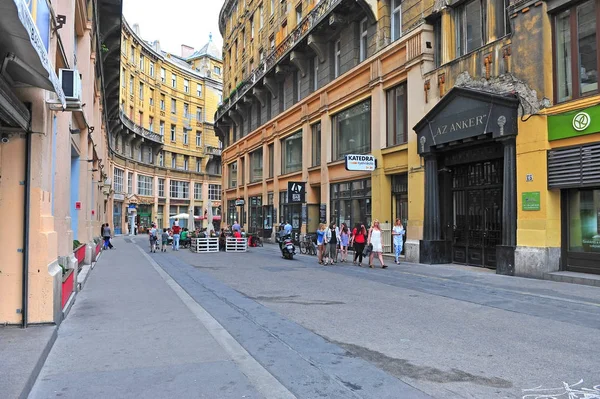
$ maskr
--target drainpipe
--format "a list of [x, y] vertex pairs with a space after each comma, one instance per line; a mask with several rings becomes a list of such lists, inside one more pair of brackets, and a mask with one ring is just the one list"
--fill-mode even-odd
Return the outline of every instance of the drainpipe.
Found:
[[26, 131], [26, 146], [25, 171], [25, 199], [24, 204], [23, 237], [23, 261], [22, 292], [22, 328], [28, 328], [28, 281], [29, 259], [29, 236], [30, 214], [31, 191], [30, 187], [31, 175], [31, 165], [30, 165], [32, 146], [31, 133]]

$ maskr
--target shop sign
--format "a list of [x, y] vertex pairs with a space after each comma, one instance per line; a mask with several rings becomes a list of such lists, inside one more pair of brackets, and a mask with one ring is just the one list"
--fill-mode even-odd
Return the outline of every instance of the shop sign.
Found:
[[522, 211], [540, 211], [540, 192], [522, 192]]
[[345, 166], [346, 170], [351, 171], [374, 171], [376, 167], [376, 160], [374, 156], [370, 155], [349, 154], [345, 156]]
[[77, 210], [81, 210], [81, 208], [82, 206], [80, 201], [76, 201], [78, 202], [75, 202], [75, 209]]
[[136, 205], [134, 204], [129, 204], [128, 207], [130, 209], [135, 209], [136, 207]]
[[238, 199], [236, 200], [235, 201], [235, 206], [244, 206], [245, 202], [245, 200], [243, 199]]
[[326, 204], [320, 204], [319, 213], [319, 222], [322, 223], [326, 223], [327, 219], [326, 206]]
[[125, 198], [124, 194], [114, 194], [113, 196], [114, 200], [123, 201]]
[[596, 105], [588, 108], [570, 112], [566, 112], [561, 114], [548, 116], [548, 140], [556, 140], [596, 133], [600, 132], [600, 105]]
[[305, 186], [306, 182], [288, 182], [287, 197], [287, 203], [305, 203], [305, 195], [306, 191]]

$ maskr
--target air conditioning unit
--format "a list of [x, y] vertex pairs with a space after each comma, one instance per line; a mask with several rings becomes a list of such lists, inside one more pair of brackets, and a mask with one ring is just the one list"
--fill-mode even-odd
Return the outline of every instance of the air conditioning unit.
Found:
[[81, 79], [80, 75], [76, 69], [59, 69], [59, 77], [64, 94], [67, 101], [81, 101]]

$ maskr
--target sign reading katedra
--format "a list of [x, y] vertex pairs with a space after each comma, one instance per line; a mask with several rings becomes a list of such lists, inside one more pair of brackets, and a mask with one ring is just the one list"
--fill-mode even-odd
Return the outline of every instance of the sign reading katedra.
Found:
[[374, 171], [376, 167], [376, 160], [374, 156], [370, 155], [349, 154], [345, 156], [345, 166], [346, 170], [351, 171]]

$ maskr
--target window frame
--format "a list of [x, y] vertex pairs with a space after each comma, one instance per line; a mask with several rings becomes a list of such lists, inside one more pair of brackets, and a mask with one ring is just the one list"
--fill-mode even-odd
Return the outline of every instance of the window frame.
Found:
[[202, 132], [200, 131], [196, 131], [196, 147], [202, 147]]
[[[390, 38], [391, 42], [395, 42], [402, 37], [402, 0], [390, 0], [390, 7], [391, 10], [390, 15]], [[394, 37], [395, 28], [394, 19], [394, 14], [399, 13], [398, 19], [400, 22], [399, 33], [398, 37]]]
[[196, 201], [202, 200], [202, 183], [196, 183], [198, 182], [194, 183], [194, 200], [198, 200]]
[[338, 78], [341, 74], [341, 39], [338, 39], [334, 41], [334, 78]]
[[[487, 0], [470, 0], [461, 4], [456, 8], [455, 13], [456, 13], [455, 18], [456, 56], [461, 57], [470, 53], [484, 46], [487, 42]], [[468, 49], [467, 23], [467, 6], [474, 3], [479, 3], [479, 17], [481, 41], [479, 45], [471, 49]]]
[[153, 196], [153, 177], [148, 175], [138, 174], [137, 179], [137, 194], [143, 196]]
[[[407, 89], [407, 81], [405, 81], [387, 90], [386, 91], [386, 141], [387, 147], [391, 147], [408, 143], [408, 127], [407, 114], [408, 110]], [[403, 133], [402, 140], [397, 141], [398, 136], [397, 129], [398, 129], [397, 122], [397, 117], [396, 113], [397, 109], [397, 101], [398, 97], [395, 91], [404, 88], [403, 102], [402, 107], [404, 116], [402, 124], [403, 124]], [[390, 132], [390, 115], [388, 114], [390, 110], [390, 96], [393, 102], [392, 106], [394, 114], [392, 119], [393, 121], [393, 133]], [[390, 138], [393, 138], [393, 142], [390, 142]]]
[[238, 187], [238, 165], [237, 161], [234, 161], [228, 164], [228, 184], [229, 188], [234, 188]]
[[339, 139], [338, 141], [339, 131], [339, 126], [338, 117], [346, 112], [350, 112], [354, 109], [368, 103], [369, 112], [366, 113], [369, 119], [368, 121], [369, 131], [366, 137], [368, 140], [368, 148], [361, 152], [352, 150], [352, 153], [362, 154], [366, 154], [370, 152], [372, 148], [372, 119], [371, 115], [372, 111], [372, 101], [370, 97], [360, 102], [344, 109], [334, 115], [331, 116], [331, 136], [332, 144], [331, 149], [332, 161], [344, 160], [345, 153], [340, 156]]
[[[250, 153], [250, 183], [258, 182], [263, 180], [264, 169], [263, 156], [263, 148], [261, 147]], [[255, 170], [260, 170], [260, 174], [255, 174]], [[254, 165], [257, 163], [259, 165]]]
[[313, 167], [320, 166], [322, 162], [321, 144], [322, 140], [322, 135], [321, 122], [318, 122], [311, 125], [311, 166]]
[[368, 57], [368, 20], [366, 17], [361, 21], [359, 26], [360, 30], [359, 43], [359, 62], [365, 61]]
[[174, 199], [189, 199], [189, 182], [185, 181], [175, 180], [170, 180], [169, 191], [169, 198]]
[[171, 124], [170, 133], [170, 138], [172, 143], [176, 143], [176, 126], [175, 124]]
[[125, 171], [122, 169], [114, 167], [113, 172], [113, 188], [116, 194], [117, 193], [123, 193], [124, 187], [124, 179]]
[[[301, 171], [303, 167], [302, 146], [303, 137], [302, 130], [299, 130], [281, 139], [281, 174], [284, 175]], [[288, 155], [287, 148], [288, 142], [294, 140], [300, 139], [300, 158], [299, 156], [300, 164], [290, 164], [293, 166], [289, 168], [288, 164], [287, 153]]]
[[165, 198], [165, 179], [163, 178], [158, 178], [158, 192], [157, 194], [159, 198]]

